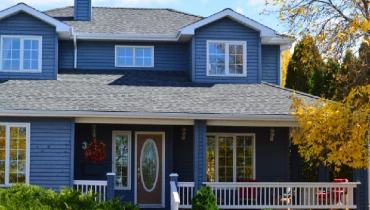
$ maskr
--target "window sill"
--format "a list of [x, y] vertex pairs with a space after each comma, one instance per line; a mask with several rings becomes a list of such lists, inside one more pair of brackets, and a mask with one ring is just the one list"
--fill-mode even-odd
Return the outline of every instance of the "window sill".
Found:
[[0, 70], [0, 74], [1, 72], [8, 73], [42, 73], [42, 71], [40, 70], [26, 71], [22, 70], [24, 71], [10, 70]]
[[127, 191], [132, 189], [130, 188], [125, 188], [119, 187], [115, 187], [114, 190], [121, 190], [119, 191], [123, 190]]
[[207, 77], [247, 77], [247, 75], [243, 75], [245, 74], [241, 75], [211, 75], [207, 74]]
[[153, 66], [117, 66], [117, 65], [114, 67], [119, 68], [154, 68], [154, 64]]

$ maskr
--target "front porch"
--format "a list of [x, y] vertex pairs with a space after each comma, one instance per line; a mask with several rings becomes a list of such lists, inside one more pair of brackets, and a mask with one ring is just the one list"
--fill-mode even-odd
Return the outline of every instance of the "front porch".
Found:
[[[77, 120], [75, 125], [74, 182], [75, 187], [85, 191], [92, 190], [102, 194], [101, 200], [123, 196], [123, 202], [139, 203], [144, 208], [176, 209], [180, 208], [191, 209], [191, 200], [201, 186], [210, 186], [217, 198], [218, 206], [222, 209], [286, 209], [290, 208], [299, 209], [356, 209], [359, 196], [355, 189], [360, 186], [360, 182], [338, 183], [331, 183], [321, 177], [319, 183], [306, 183], [297, 181], [292, 170], [294, 169], [290, 153], [291, 149], [289, 138], [290, 123], [264, 124], [260, 122], [254, 125], [250, 122], [243, 124], [231, 124], [227, 122], [198, 120], [174, 121], [153, 120], [147, 121], [107, 121], [93, 122], [89, 120]], [[96, 139], [103, 142], [106, 146], [106, 157], [101, 163], [86, 161], [84, 153], [84, 146], [92, 141], [92, 125], [96, 125]], [[145, 146], [152, 145], [152, 153], [144, 154]], [[171, 181], [170, 173], [178, 173], [178, 179]], [[273, 126], [275, 132], [274, 139], [270, 140], [270, 131]], [[241, 182], [241, 180], [257, 180], [257, 182]], [[147, 169], [142, 165], [146, 162], [151, 166]], [[154, 198], [148, 201], [147, 197]]]

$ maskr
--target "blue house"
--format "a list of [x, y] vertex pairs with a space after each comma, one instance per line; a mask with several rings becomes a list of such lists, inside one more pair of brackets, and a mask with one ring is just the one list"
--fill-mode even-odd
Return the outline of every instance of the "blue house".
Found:
[[[203, 17], [170, 9], [121, 8], [92, 7], [91, 0], [75, 0], [74, 6], [41, 11], [21, 3], [0, 12], [0, 187], [8, 187], [15, 183], [27, 183], [57, 190], [65, 186], [73, 187], [83, 191], [92, 190], [102, 195], [100, 199], [110, 199], [116, 196], [123, 196], [123, 202], [139, 203], [142, 208], [174, 209], [191, 207], [190, 200], [201, 186], [210, 186], [216, 195], [218, 207], [229, 209], [293, 208], [297, 209], [368, 208], [368, 173], [364, 170], [355, 170], [355, 182], [341, 183], [330, 182], [327, 168], [319, 167], [319, 178], [322, 183], [301, 183], [301, 173], [297, 148], [291, 145], [289, 137], [290, 128], [298, 126], [289, 112], [291, 90], [280, 87], [280, 52], [289, 48], [294, 40], [230, 9], [226, 9], [208, 17]], [[318, 99], [308, 94], [297, 93], [309, 102]]]

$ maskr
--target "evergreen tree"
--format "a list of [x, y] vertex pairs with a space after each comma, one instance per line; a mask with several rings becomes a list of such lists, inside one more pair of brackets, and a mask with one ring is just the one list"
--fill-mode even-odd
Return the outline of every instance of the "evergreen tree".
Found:
[[326, 68], [323, 80], [324, 80], [324, 94], [325, 98], [332, 99], [333, 99], [334, 96], [337, 88], [336, 76], [340, 71], [340, 65], [338, 61], [333, 58], [329, 58], [326, 63]]
[[294, 52], [291, 60], [288, 66], [286, 83], [285, 87], [312, 94], [317, 95], [321, 95], [323, 92], [323, 69], [324, 64], [318, 49], [315, 44], [315, 40], [309, 35], [305, 35], [300, 42], [298, 42], [294, 49]]

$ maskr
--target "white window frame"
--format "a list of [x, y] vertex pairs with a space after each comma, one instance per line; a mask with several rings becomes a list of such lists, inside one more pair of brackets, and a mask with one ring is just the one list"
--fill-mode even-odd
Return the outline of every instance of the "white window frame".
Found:
[[[123, 135], [128, 135], [128, 170], [127, 183], [127, 187], [119, 187], [115, 185], [115, 190], [131, 190], [131, 165], [132, 159], [131, 154], [131, 131], [122, 131], [114, 130], [116, 131], [112, 131], [112, 170], [115, 174], [116, 170], [116, 161], [115, 163], [116, 157], [116, 135], [120, 135], [125, 134]], [[114, 181], [116, 181], [115, 179]]]
[[[0, 72], [11, 72], [30, 73], [41, 73], [42, 71], [42, 36], [21, 36], [7, 35], [3, 35], [2, 37], [1, 35], [0, 54]], [[18, 70], [4, 70], [3, 67], [3, 39], [5, 38], [11, 38], [20, 39], [20, 69]], [[23, 61], [24, 53], [24, 40], [38, 40], [39, 44], [38, 57], [38, 68], [37, 70], [23, 69], [23, 65], [24, 59]]]
[[[116, 45], [115, 48], [115, 67], [126, 67], [143, 68], [150, 68], [154, 67], [154, 46], [132, 46], [120, 45]], [[136, 48], [142, 48], [151, 49], [151, 65], [149, 66], [136, 66]], [[121, 48], [132, 48], [133, 50], [133, 65], [118, 65], [118, 57], [117, 50]]]
[[[237, 41], [217, 40], [207, 40], [206, 53], [206, 75], [212, 77], [246, 77], [247, 75], [247, 42], [245, 41]], [[222, 74], [209, 74], [209, 69], [210, 71], [211, 66], [209, 62], [209, 44], [225, 44], [225, 74], [221, 75]], [[243, 47], [243, 73], [241, 74], [230, 74], [229, 71], [229, 45], [236, 45], [242, 45]]]
[[233, 182], [237, 182], [236, 171], [236, 137], [239, 136], [245, 136], [252, 137], [253, 154], [252, 157], [253, 158], [252, 163], [252, 173], [253, 179], [256, 179], [256, 146], [255, 141], [256, 143], [256, 137], [255, 133], [207, 133], [207, 137], [210, 136], [215, 136], [216, 139], [215, 144], [215, 182], [219, 182], [218, 163], [218, 149], [219, 151], [218, 142], [218, 137], [233, 137]]
[[30, 123], [12, 123], [0, 122], [0, 126], [5, 126], [6, 128], [6, 135], [5, 139], [6, 143], [5, 152], [6, 150], [5, 159], [5, 184], [0, 184], [0, 187], [11, 187], [13, 183], [9, 183], [9, 176], [10, 164], [9, 160], [10, 152], [10, 127], [25, 127], [26, 129], [26, 173], [25, 171], [26, 181], [25, 179], [26, 184], [29, 184], [30, 180]]

